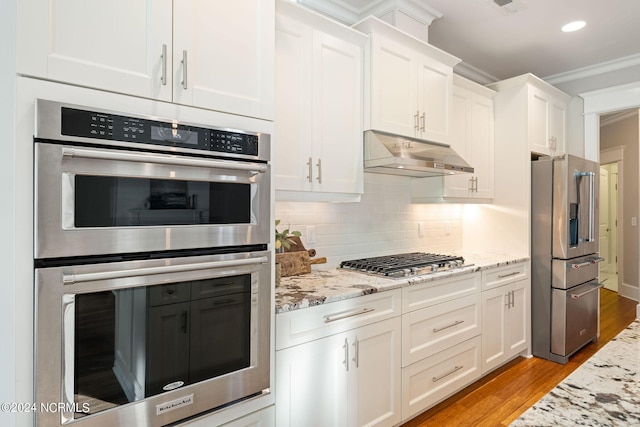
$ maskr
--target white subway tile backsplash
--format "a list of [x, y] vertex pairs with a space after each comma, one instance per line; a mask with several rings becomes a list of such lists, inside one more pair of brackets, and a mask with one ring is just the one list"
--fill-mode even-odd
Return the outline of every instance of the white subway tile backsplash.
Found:
[[[309, 250], [304, 233], [308, 225], [315, 226], [316, 242], [313, 246], [317, 251], [317, 256], [327, 257], [328, 262], [323, 268], [336, 267], [342, 260], [413, 251], [448, 252], [459, 251], [462, 247], [462, 230], [463, 206], [454, 204], [411, 204], [410, 185], [410, 178], [396, 176], [371, 174], [365, 173], [365, 190], [360, 203], [324, 203], [276, 202], [275, 212], [276, 218], [281, 220], [278, 230], [286, 228], [303, 232], [302, 240]], [[424, 237], [419, 237], [418, 222], [424, 222]]]

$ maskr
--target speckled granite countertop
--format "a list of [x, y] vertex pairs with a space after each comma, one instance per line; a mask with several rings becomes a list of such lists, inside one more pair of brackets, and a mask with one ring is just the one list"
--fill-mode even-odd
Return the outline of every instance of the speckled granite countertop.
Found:
[[583, 364], [519, 418], [510, 425], [514, 427], [519, 426], [636, 426], [640, 425], [640, 330], [640, 321], [636, 320]]
[[525, 258], [516, 258], [512, 256], [499, 254], [466, 254], [461, 254], [469, 266], [453, 270], [405, 278], [392, 279], [378, 276], [342, 270], [338, 268], [327, 270], [314, 269], [310, 274], [298, 276], [283, 277], [280, 284], [276, 288], [275, 297], [276, 313], [280, 313], [370, 294], [418, 284], [454, 276], [507, 265], [529, 260]]

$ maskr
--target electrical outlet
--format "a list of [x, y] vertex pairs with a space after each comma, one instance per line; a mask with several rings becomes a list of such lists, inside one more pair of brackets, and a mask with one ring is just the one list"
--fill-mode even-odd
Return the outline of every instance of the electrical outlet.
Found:
[[445, 235], [450, 235], [450, 221], [445, 221]]
[[637, 226], [637, 217], [631, 217], [631, 224], [633, 227]]
[[418, 233], [419, 237], [424, 237], [424, 223], [423, 221], [419, 221], [418, 224]]
[[315, 244], [316, 242], [316, 233], [315, 226], [307, 226], [306, 229], [306, 241], [307, 245]]

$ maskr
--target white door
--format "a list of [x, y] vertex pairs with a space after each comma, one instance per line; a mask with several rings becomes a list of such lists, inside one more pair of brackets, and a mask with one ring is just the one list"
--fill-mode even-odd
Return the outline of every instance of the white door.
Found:
[[18, 2], [18, 24], [17, 69], [18, 73], [104, 90], [169, 101], [171, 100], [172, 14], [172, 0], [147, 1], [137, 0], [88, 1], [84, 0], [25, 0]]
[[600, 167], [600, 198], [599, 215], [600, 219], [599, 226], [599, 254], [605, 260], [599, 263], [599, 271], [600, 281], [604, 281], [605, 288], [615, 290], [611, 288], [613, 280], [608, 275], [610, 264], [610, 211], [609, 170], [606, 165]]
[[619, 238], [618, 217], [618, 203], [619, 205], [618, 181], [619, 175], [617, 162], [609, 165], [610, 169], [609, 177], [610, 211], [609, 215], [610, 219], [610, 254], [609, 273], [615, 275], [618, 279], [616, 282], [616, 287], [619, 282], [618, 263], [618, 242]]
[[224, 2], [220, 1], [191, 0], [174, 2], [174, 47], [173, 56], [174, 78], [174, 102], [247, 116], [272, 120], [274, 112], [273, 100], [274, 96], [274, 46], [275, 2], [267, 0], [237, 0]]

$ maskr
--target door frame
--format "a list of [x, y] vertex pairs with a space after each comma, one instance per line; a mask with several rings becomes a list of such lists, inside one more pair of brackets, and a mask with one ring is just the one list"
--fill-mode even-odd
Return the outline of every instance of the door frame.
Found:
[[618, 291], [619, 295], [623, 285], [622, 274], [624, 270], [623, 242], [625, 233], [625, 224], [623, 218], [623, 200], [624, 196], [623, 163], [624, 146], [618, 146], [600, 151], [600, 165], [616, 163], [618, 168], [617, 212], [616, 221], [617, 219], [616, 253], [618, 257], [617, 278], [618, 276]]

